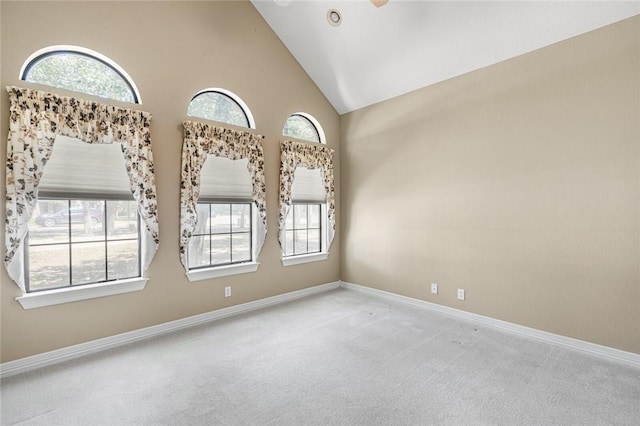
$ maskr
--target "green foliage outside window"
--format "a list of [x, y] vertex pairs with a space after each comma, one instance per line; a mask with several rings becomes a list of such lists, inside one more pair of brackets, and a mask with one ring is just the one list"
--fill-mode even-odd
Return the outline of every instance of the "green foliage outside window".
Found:
[[218, 92], [205, 92], [196, 96], [191, 102], [188, 108], [187, 115], [192, 116], [248, 128], [249, 124], [247, 117], [245, 113], [238, 103], [228, 96]]
[[24, 80], [105, 98], [134, 103], [137, 102], [131, 88], [123, 77], [108, 65], [94, 58], [82, 54], [65, 52], [63, 53], [56, 53], [40, 58], [28, 69]]
[[283, 129], [283, 135], [303, 140], [314, 142], [320, 142], [318, 132], [316, 128], [310, 120], [300, 115], [294, 114], [288, 118]]

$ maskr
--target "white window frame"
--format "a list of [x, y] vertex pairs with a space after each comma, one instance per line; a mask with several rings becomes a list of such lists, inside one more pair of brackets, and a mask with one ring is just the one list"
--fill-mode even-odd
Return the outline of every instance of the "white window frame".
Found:
[[[30, 309], [55, 305], [125, 293], [140, 291], [144, 289], [148, 280], [144, 275], [142, 268], [142, 256], [138, 258], [139, 264], [140, 277], [136, 277], [106, 281], [88, 284], [70, 285], [67, 287], [29, 292], [15, 298], [21, 305], [25, 309]], [[144, 233], [140, 227], [145, 225], [138, 217], [139, 222], [138, 229], [138, 243], [142, 251], [144, 244]], [[55, 198], [60, 200], [81, 199], [77, 195], [71, 194], [65, 194]], [[23, 248], [27, 253], [31, 245], [26, 243]], [[26, 262], [25, 269], [31, 266]]]
[[[256, 125], [254, 117], [249, 107], [239, 96], [232, 92], [226, 89], [214, 87], [210, 87], [199, 91], [192, 97], [187, 108], [188, 112], [191, 102], [199, 96], [206, 93], [217, 93], [228, 97], [237, 104], [241, 108], [247, 119], [249, 129], [256, 129]], [[195, 116], [191, 116], [197, 119], [207, 119], [201, 117]], [[224, 122], [220, 122], [228, 125], [235, 126], [234, 124]], [[244, 127], [242, 126], [236, 126], [238, 127]]]
[[[327, 228], [328, 222], [326, 201], [322, 203], [312, 202], [297, 203], [300, 204], [320, 204], [321, 209], [320, 213], [321, 227], [321, 231], [320, 252], [285, 256], [283, 252], [281, 253], [283, 266], [292, 266], [307, 263], [322, 261], [328, 259], [329, 253], [327, 249], [328, 242], [327, 235], [328, 230]], [[287, 229], [282, 229], [283, 234], [281, 240], [285, 241], [284, 237]], [[289, 214], [293, 214], [293, 203], [289, 211]]]
[[33, 293], [26, 293], [15, 298], [21, 305], [25, 309], [30, 309], [61, 304], [125, 293], [140, 291], [145, 288], [148, 278], [140, 277], [129, 279], [112, 281], [66, 288], [40, 291]]
[[[251, 208], [251, 260], [246, 262], [193, 269], [188, 270], [185, 274], [190, 282], [194, 282], [209, 279], [235, 275], [256, 272], [260, 264], [257, 260], [257, 222], [259, 219], [257, 209], [254, 203], [250, 200]], [[223, 202], [221, 203], [244, 203], [247, 201], [234, 200], [222, 200], [218, 201], [203, 201], [206, 203]]]
[[[32, 66], [37, 59], [59, 53], [62, 54], [67, 53], [80, 55], [88, 57], [103, 63], [112, 69], [121, 76], [130, 88], [134, 99], [132, 103], [137, 104], [142, 104], [142, 99], [139, 91], [134, 81], [128, 73], [119, 65], [114, 61], [102, 54], [93, 50], [79, 46], [71, 45], [54, 45], [40, 49], [29, 56], [20, 69], [19, 79], [26, 81], [27, 68]], [[110, 98], [108, 100], [114, 100], [118, 102], [125, 102]], [[91, 96], [95, 95], [87, 94]]]
[[294, 112], [287, 117], [287, 120], [293, 116], [300, 116], [308, 120], [314, 126], [319, 138], [319, 142], [311, 141], [303, 139], [296, 138], [288, 135], [283, 135], [283, 136], [297, 140], [303, 141], [307, 143], [315, 143], [326, 144], [326, 138], [325, 133], [321, 125], [317, 119], [311, 115], [307, 113], [303, 112]]

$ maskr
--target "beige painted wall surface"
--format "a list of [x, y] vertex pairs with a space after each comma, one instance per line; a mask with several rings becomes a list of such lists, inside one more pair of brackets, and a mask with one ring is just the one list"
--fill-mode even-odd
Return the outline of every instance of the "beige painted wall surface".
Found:
[[[348, 281], [640, 354], [640, 16], [544, 49], [342, 116], [342, 279]], [[431, 282], [440, 284], [440, 294], [432, 297], [428, 288]], [[466, 302], [456, 301], [456, 288], [466, 289]]]
[[[143, 104], [135, 107], [152, 113], [152, 143], [156, 168], [160, 227], [160, 247], [148, 271], [149, 281], [144, 291], [25, 311], [14, 299], [20, 292], [1, 267], [1, 361], [5, 362], [55, 349], [316, 285], [339, 280], [340, 243], [336, 237], [328, 261], [284, 268], [281, 264], [277, 238], [279, 147], [284, 120], [293, 112], [304, 111], [316, 117], [324, 127], [330, 147], [336, 149], [336, 187], [339, 188], [339, 116], [249, 2], [2, 2], [1, 6], [1, 80], [0, 113], [2, 200], [4, 195], [8, 97], [4, 89], [6, 85], [43, 88], [17, 79], [20, 68], [30, 53], [47, 46], [61, 44], [78, 45], [100, 52], [118, 63], [131, 75], [141, 92]], [[178, 254], [179, 190], [182, 125], [188, 104], [195, 92], [208, 87], [221, 87], [236, 93], [249, 105], [256, 120], [257, 132], [264, 135], [267, 187], [268, 235], [259, 259], [261, 263], [256, 273], [190, 283], [186, 279]], [[231, 285], [233, 297], [223, 298], [224, 286]], [[61, 90], [44, 88], [58, 93], [73, 94]], [[3, 228], [0, 235], [4, 243]]]

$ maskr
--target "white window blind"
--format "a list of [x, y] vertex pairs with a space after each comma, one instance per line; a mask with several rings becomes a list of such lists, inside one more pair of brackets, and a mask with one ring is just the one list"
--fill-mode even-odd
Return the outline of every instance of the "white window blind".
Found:
[[326, 202], [326, 195], [321, 173], [319, 169], [309, 169], [302, 167], [297, 167], [294, 176], [294, 180], [292, 186], [292, 202], [315, 202], [322, 203]]
[[58, 136], [54, 142], [52, 154], [44, 168], [38, 191], [39, 197], [65, 197], [74, 196], [79, 198], [98, 195], [110, 198], [127, 199], [133, 199], [130, 188], [129, 179], [125, 165], [125, 161], [119, 143], [107, 144], [89, 144], [74, 138]]
[[248, 163], [248, 159], [233, 160], [226, 158], [212, 155], [208, 155], [200, 174], [200, 192], [199, 201], [228, 200], [251, 200], [253, 187], [250, 174], [247, 168]]

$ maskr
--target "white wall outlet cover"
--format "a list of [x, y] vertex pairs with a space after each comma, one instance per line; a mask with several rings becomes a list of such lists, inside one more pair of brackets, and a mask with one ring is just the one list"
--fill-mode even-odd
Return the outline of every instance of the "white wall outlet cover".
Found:
[[465, 290], [463, 289], [458, 289], [457, 292], [457, 298], [460, 300], [465, 300]]
[[230, 297], [231, 295], [231, 287], [225, 287], [225, 297]]
[[434, 294], [438, 294], [438, 284], [436, 283], [432, 283], [431, 286], [431, 293]]

